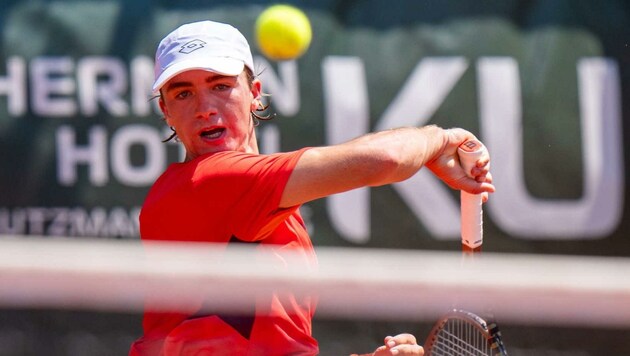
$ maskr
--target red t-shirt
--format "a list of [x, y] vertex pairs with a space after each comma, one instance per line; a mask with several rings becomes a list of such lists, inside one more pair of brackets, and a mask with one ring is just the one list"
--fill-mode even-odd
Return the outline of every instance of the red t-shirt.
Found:
[[[235, 152], [222, 152], [205, 155], [188, 162], [172, 164], [152, 187], [144, 203], [140, 217], [141, 239], [146, 240], [215, 242], [224, 243], [249, 242], [302, 252], [309, 264], [316, 265], [314, 250], [297, 207], [280, 209], [278, 205], [285, 186], [299, 158], [306, 149], [299, 151], [269, 155], [258, 155]], [[145, 311], [143, 323], [144, 335], [133, 344], [129, 355], [195, 355], [202, 354], [223, 355], [313, 355], [318, 353], [317, 341], [311, 336], [311, 321], [315, 308], [315, 300], [307, 296], [298, 296], [282, 292], [252, 302], [252, 312], [236, 315], [207, 314], [197, 315], [196, 311], [172, 313]], [[259, 313], [263, 308], [269, 312]]]

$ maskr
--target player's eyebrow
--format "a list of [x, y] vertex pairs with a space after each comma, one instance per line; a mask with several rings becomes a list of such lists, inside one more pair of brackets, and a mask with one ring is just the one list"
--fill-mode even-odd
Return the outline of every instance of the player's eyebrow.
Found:
[[209, 84], [210, 83], [218, 81], [222, 81], [226, 80], [235, 81], [237, 80], [238, 76], [231, 76], [219, 74], [214, 74], [206, 78], [205, 82]]
[[172, 82], [167, 85], [165, 89], [166, 92], [185, 87], [189, 87], [192, 86], [192, 83], [188, 81], [180, 81], [176, 82]]
[[[231, 76], [208, 72], [211, 73], [207, 78], [206, 76], [205, 82], [209, 84], [216, 81], [227, 80], [236, 80], [237, 76]], [[184, 80], [180, 81], [173, 81], [168, 84], [165, 89], [166, 92], [177, 89], [182, 88], [189, 87], [193, 85], [191, 81]]]
[[211, 82], [216, 80], [231, 79], [235, 79], [238, 77], [236, 76], [231, 76], [219, 74], [214, 74], [206, 78], [206, 82]]

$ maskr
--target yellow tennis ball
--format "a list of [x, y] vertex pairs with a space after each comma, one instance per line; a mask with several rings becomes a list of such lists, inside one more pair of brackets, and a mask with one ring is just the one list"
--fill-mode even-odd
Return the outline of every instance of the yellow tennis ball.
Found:
[[288, 5], [274, 5], [269, 7], [260, 14], [255, 24], [255, 30], [257, 43], [260, 50], [265, 56], [272, 60], [285, 60], [296, 59], [305, 53], [309, 46], [312, 38], [311, 24], [307, 16], [298, 8]]

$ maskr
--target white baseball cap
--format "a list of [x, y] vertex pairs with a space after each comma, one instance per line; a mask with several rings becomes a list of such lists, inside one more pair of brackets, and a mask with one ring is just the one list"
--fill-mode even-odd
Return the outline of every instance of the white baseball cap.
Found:
[[199, 69], [206, 70], [229, 76], [238, 76], [247, 65], [253, 73], [253, 59], [249, 45], [245, 37], [233, 26], [222, 23], [210, 21], [202, 21], [183, 25], [168, 34], [160, 43], [157, 49], [155, 59], [155, 79], [152, 89], [154, 94], [158, 94], [161, 87], [170, 79], [180, 73], [193, 69]]

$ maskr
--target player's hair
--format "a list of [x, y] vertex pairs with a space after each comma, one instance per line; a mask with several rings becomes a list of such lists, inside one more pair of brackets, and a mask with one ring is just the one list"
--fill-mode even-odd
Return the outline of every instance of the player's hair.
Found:
[[[260, 121], [268, 121], [276, 117], [276, 113], [272, 113], [262, 114], [264, 112], [269, 108], [271, 99], [271, 94], [266, 93], [261, 91], [261, 97], [268, 98], [268, 102], [269, 103], [265, 104], [261, 101], [259, 101], [259, 106], [255, 110], [251, 112], [251, 116], [255, 126], [258, 126]], [[249, 67], [245, 67], [246, 74], [248, 83], [250, 87], [253, 85], [253, 81], [257, 78]]]
[[[259, 104], [255, 110], [250, 112], [255, 127], [259, 125], [260, 121], [268, 121], [276, 117], [276, 113], [262, 114], [269, 108], [270, 104], [269, 103], [265, 104], [261, 101], [259, 101]], [[245, 66], [244, 70], [246, 74], [248, 85], [249, 83], [250, 89], [253, 84], [253, 82], [257, 77], [249, 67]], [[177, 133], [173, 127], [169, 127], [173, 133], [169, 137], [163, 140], [164, 143], [168, 142], [172, 140], [177, 140]], [[269, 98], [268, 101], [270, 101], [271, 94], [266, 93], [262, 92], [261, 95], [263, 97]], [[161, 97], [161, 94], [155, 97], [156, 98]], [[165, 117], [161, 119], [165, 121]]]

